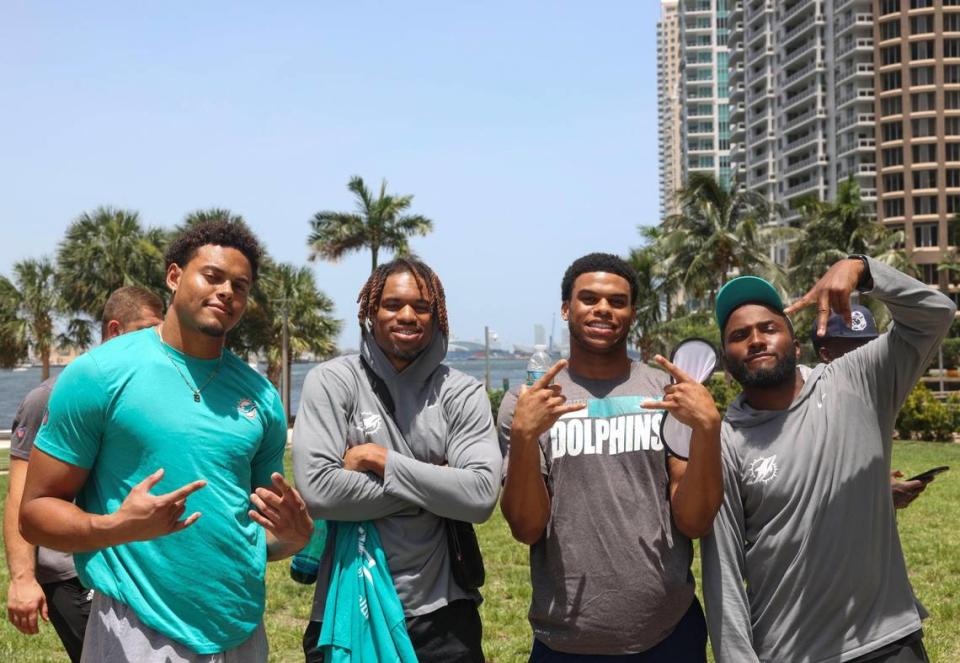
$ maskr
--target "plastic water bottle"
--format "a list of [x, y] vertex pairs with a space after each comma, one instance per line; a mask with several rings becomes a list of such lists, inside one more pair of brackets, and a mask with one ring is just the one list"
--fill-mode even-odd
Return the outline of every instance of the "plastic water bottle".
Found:
[[547, 351], [547, 346], [543, 345], [534, 345], [534, 352], [531, 356], [528, 362], [526, 372], [527, 378], [526, 382], [528, 386], [531, 386], [551, 368], [553, 361]]
[[291, 578], [297, 582], [304, 584], [311, 584], [316, 582], [319, 570], [320, 560], [326, 546], [327, 532], [327, 525], [325, 521], [319, 520], [314, 522], [314, 530], [310, 540], [304, 548], [293, 557], [290, 569]]

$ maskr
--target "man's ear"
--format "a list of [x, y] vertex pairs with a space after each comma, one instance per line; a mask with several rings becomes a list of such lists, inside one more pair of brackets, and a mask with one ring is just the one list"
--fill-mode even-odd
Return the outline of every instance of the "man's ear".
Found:
[[106, 333], [102, 339], [104, 341], [117, 337], [123, 333], [123, 325], [117, 320], [111, 320], [107, 322]]
[[799, 360], [801, 355], [801, 344], [799, 340], [795, 338], [794, 338], [793, 342], [795, 347], [795, 357], [798, 361]]
[[569, 300], [562, 302], [561, 309], [561, 316], [562, 320], [567, 321], [569, 320], [569, 310], [570, 308], [569, 304]]
[[830, 363], [833, 359], [827, 347], [824, 345], [819, 348], [817, 352], [818, 356], [822, 362], [826, 363]]
[[183, 272], [180, 266], [175, 263], [171, 263], [167, 269], [166, 276], [166, 283], [171, 292], [175, 293], [179, 286], [179, 282], [182, 277]]

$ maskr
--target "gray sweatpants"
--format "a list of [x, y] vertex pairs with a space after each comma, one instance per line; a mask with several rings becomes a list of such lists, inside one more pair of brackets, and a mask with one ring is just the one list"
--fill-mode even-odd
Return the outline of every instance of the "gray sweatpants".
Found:
[[85, 633], [81, 663], [263, 663], [267, 661], [268, 645], [265, 630], [262, 622], [248, 640], [233, 649], [213, 654], [198, 654], [179, 642], [174, 641], [142, 623], [131, 608], [100, 592], [95, 592]]

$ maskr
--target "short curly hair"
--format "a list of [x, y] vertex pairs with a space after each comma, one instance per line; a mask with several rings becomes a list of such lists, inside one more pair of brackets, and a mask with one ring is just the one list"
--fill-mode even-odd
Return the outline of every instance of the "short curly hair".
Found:
[[638, 295], [638, 285], [636, 271], [624, 260], [618, 256], [606, 253], [595, 252], [576, 259], [567, 269], [562, 279], [561, 290], [562, 302], [571, 300], [574, 281], [582, 274], [596, 272], [602, 272], [611, 273], [622, 277], [629, 283], [631, 292], [631, 305], [636, 303]]
[[260, 261], [263, 256], [263, 250], [258, 240], [245, 223], [223, 219], [198, 222], [189, 227], [171, 241], [165, 255], [165, 266], [168, 270], [172, 263], [183, 267], [192, 259], [199, 248], [206, 245], [212, 245], [233, 248], [241, 252], [250, 263], [253, 280], [257, 279]]

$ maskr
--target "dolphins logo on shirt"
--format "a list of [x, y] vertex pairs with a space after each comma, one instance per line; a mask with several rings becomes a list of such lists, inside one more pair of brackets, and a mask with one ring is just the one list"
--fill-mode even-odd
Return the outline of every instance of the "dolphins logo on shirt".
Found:
[[761, 483], [766, 484], [777, 476], [777, 466], [775, 461], [776, 455], [764, 457], [753, 460], [748, 467], [746, 483], [751, 484]]
[[237, 407], [238, 412], [249, 419], [254, 419], [257, 413], [255, 404], [252, 400], [244, 398], [238, 402]]
[[360, 426], [357, 427], [364, 433], [369, 434], [375, 433], [381, 428], [382, 419], [380, 415], [376, 413], [364, 411], [360, 413]]

